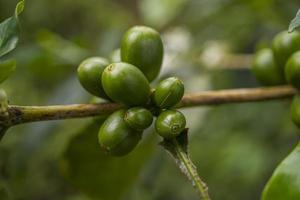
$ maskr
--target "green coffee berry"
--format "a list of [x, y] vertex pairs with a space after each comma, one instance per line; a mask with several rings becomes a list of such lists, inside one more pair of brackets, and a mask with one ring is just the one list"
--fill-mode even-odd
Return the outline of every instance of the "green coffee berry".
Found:
[[7, 108], [8, 108], [8, 104], [7, 95], [5, 91], [6, 90], [0, 89], [0, 115], [8, 115]]
[[157, 106], [161, 108], [169, 108], [174, 106], [180, 101], [183, 96], [184, 92], [184, 86], [182, 82], [182, 81], [175, 77], [170, 77], [160, 82], [157, 87], [154, 93], [154, 101]]
[[127, 63], [113, 63], [108, 66], [103, 72], [102, 77], [102, 83], [104, 90], [109, 97], [114, 101], [122, 103], [126, 105], [131, 106], [145, 105], [148, 101], [150, 93], [150, 88], [149, 83], [147, 79], [144, 75], [139, 69], [132, 65]]
[[155, 79], [158, 75], [160, 70], [163, 58], [163, 44], [160, 36], [158, 32], [151, 28], [143, 26], [134, 26], [127, 31], [124, 35], [121, 44], [121, 58], [123, 62], [131, 63], [140, 69], [145, 75], [150, 82]]
[[98, 140], [100, 144], [100, 145], [105, 151], [111, 155], [116, 156], [122, 156], [127, 154], [133, 150], [140, 140], [141, 138], [142, 133], [143, 132], [134, 130], [128, 126], [124, 119], [125, 114], [125, 110], [119, 110], [110, 115], [105, 121], [102, 125], [99, 131], [98, 136]]
[[77, 70], [77, 72], [78, 78], [81, 84], [87, 91], [96, 96], [104, 98], [108, 98], [103, 89], [101, 81], [101, 77], [103, 70], [107, 67], [109, 63], [108, 62], [105, 58], [97, 57], [92, 57], [83, 61], [79, 66]]
[[158, 134], [164, 138], [169, 139], [173, 138], [179, 135], [184, 129], [186, 125], [186, 121], [185, 117], [181, 112], [174, 110], [166, 110], [160, 114], [156, 120], [155, 124], [155, 128]]
[[255, 53], [255, 55], [252, 64], [252, 71], [254, 74], [256, 78], [261, 84], [269, 86], [274, 85], [280, 85], [285, 83], [284, 75], [277, 65], [275, 60], [274, 57], [272, 50], [268, 48], [264, 48], [266, 49], [262, 49]]
[[274, 57], [280, 70], [283, 72], [284, 72], [284, 68], [287, 61], [290, 56], [295, 52], [299, 50], [300, 50], [300, 33], [297, 31], [291, 32], [293, 33], [289, 33], [286, 31], [282, 31], [284, 32], [281, 32], [275, 36], [272, 44], [272, 48], [274, 55]]
[[297, 51], [289, 58], [287, 63], [285, 67], [285, 72], [286, 80], [291, 84], [297, 88], [300, 89], [300, 51]]
[[121, 53], [119, 48], [115, 50], [110, 54], [109, 59], [111, 63], [114, 63], [121, 62]]
[[147, 128], [151, 125], [153, 120], [153, 116], [151, 112], [148, 110], [144, 108], [140, 107], [135, 107], [131, 108], [126, 111], [124, 119], [127, 124], [132, 128], [136, 130], [143, 130]]
[[300, 128], [300, 96], [298, 95], [296, 95], [293, 99], [292, 104], [291, 102], [290, 112], [290, 116], [295, 125]]

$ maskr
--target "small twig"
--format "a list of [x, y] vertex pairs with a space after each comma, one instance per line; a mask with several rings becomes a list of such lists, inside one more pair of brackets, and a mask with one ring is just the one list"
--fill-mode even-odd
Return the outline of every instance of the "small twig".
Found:
[[208, 192], [208, 188], [205, 183], [201, 179], [199, 175], [196, 167], [193, 163], [189, 155], [188, 148], [188, 129], [185, 129], [182, 133], [175, 138], [168, 140], [170, 139], [164, 139], [160, 144], [173, 159], [180, 170], [191, 182], [193, 186], [197, 191], [201, 200], [210, 200], [209, 194]]
[[206, 91], [189, 94], [184, 95], [181, 102], [177, 106], [178, 108], [185, 107], [190, 107], [204, 105], [214, 105], [218, 104], [237, 103], [247, 102], [264, 101], [270, 100], [279, 99], [289, 98], [293, 96], [297, 93], [296, 89], [290, 86], [278, 86], [276, 87], [266, 87], [258, 88], [236, 89], [232, 89], [213, 91]]
[[[54, 120], [87, 117], [109, 114], [122, 107], [120, 104], [112, 103], [104, 103], [100, 104], [80, 104], [66, 105], [44, 106], [26, 106], [8, 105], [8, 111], [9, 115], [7, 124], [11, 126], [24, 123], [39, 121]], [[184, 95], [181, 101], [177, 106], [177, 108], [181, 108], [205, 105], [213, 105], [231, 103], [262, 101], [289, 98], [293, 96], [297, 93], [297, 90], [289, 86], [279, 86], [275, 87], [246, 89], [237, 89], [213, 91], [206, 91], [188, 94]]]
[[178, 157], [184, 166], [188, 174], [189, 178], [192, 182], [194, 186], [197, 190], [200, 196], [200, 199], [203, 200], [210, 200], [210, 199], [207, 186], [206, 185], [201, 179], [195, 167], [187, 153], [185, 152], [184, 151], [179, 144], [176, 139], [173, 139], [172, 142], [174, 148], [178, 156]]
[[10, 124], [13, 125], [30, 122], [40, 121], [65, 119], [76, 118], [90, 117], [100, 115], [104, 115], [109, 114], [118, 109], [121, 108], [121, 105], [116, 103], [103, 103], [99, 104], [77, 104], [65, 105], [43, 106], [18, 106], [12, 105], [8, 108], [10, 116]]

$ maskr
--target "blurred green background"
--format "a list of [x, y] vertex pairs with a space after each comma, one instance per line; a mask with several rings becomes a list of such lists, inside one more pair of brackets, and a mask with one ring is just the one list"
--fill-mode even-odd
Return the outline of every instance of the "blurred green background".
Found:
[[[269, 45], [274, 35], [286, 28], [300, 6], [298, 0], [138, 0], [27, 0], [25, 11], [20, 18], [22, 29], [20, 43], [15, 51], [6, 58], [17, 58], [17, 70], [2, 86], [7, 92], [11, 104], [26, 105], [45, 105], [89, 102], [91, 97], [80, 85], [76, 77], [76, 69], [81, 60], [90, 56], [109, 56], [110, 52], [119, 47], [120, 40], [125, 30], [134, 25], [146, 25], [154, 27], [161, 32], [165, 47], [164, 65], [158, 80], [171, 75], [176, 75], [184, 81], [187, 92], [195, 91], [258, 86], [249, 69], [216, 69], [225, 67], [218, 60], [233, 54], [242, 59], [251, 54], [258, 48]], [[179, 171], [169, 156], [156, 144], [161, 140], [153, 132], [153, 127], [146, 131], [143, 141], [134, 152], [123, 158], [112, 158], [101, 153], [97, 143], [97, 131], [104, 117], [93, 119], [85, 119], [32, 123], [11, 128], [0, 143], [0, 199], [35, 200], [90, 200], [94, 199], [105, 200], [192, 200], [198, 198], [190, 184]], [[190, 154], [196, 165], [200, 174], [207, 183], [212, 198], [218, 200], [248, 200], [259, 199], [262, 189], [275, 167], [293, 148], [299, 139], [299, 132], [289, 119], [289, 100], [275, 102], [251, 103], [184, 109], [190, 130]], [[0, 0], [0, 21], [11, 16], [17, 0]], [[246, 68], [249, 62], [241, 62], [237, 64], [233, 61], [226, 64]]]

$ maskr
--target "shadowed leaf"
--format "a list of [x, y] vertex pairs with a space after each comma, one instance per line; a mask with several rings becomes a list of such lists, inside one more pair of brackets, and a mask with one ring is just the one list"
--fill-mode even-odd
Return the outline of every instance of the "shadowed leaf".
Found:
[[14, 60], [8, 60], [1, 63], [0, 61], [0, 83], [1, 83], [7, 79], [14, 71], [16, 67], [16, 61]]
[[262, 200], [293, 200], [300, 199], [300, 172], [299, 168], [300, 164], [300, 142], [295, 149], [280, 163], [274, 172], [272, 176], [268, 182], [263, 192]]
[[123, 157], [113, 157], [105, 154], [100, 148], [97, 136], [100, 124], [93, 123], [80, 131], [81, 133], [70, 142], [70, 144], [65, 153], [64, 159], [62, 161], [62, 172], [75, 188], [91, 197], [95, 199], [112, 200], [116, 200], [121, 198], [127, 190], [129, 190], [132, 185], [138, 177], [141, 170], [151, 154], [155, 143], [151, 138], [148, 138], [129, 154]]
[[293, 32], [294, 30], [300, 26], [300, 9], [299, 9], [295, 17], [291, 22], [288, 29], [289, 32]]
[[18, 42], [19, 38], [18, 39], [19, 31], [19, 26], [18, 15], [21, 14], [24, 8], [25, 1], [20, 1], [17, 5], [15, 11], [15, 15], [3, 21], [0, 25], [0, 57], [8, 53], [13, 50], [16, 46]]

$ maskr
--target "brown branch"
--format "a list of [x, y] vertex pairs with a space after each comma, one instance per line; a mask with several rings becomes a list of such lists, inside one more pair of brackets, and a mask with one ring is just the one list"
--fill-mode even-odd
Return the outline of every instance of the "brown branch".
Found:
[[264, 101], [278, 99], [288, 98], [293, 96], [297, 93], [296, 89], [290, 86], [278, 86], [276, 87], [255, 88], [251, 89], [234, 89], [214, 91], [206, 91], [189, 94], [187, 94], [183, 97], [181, 102], [179, 103], [177, 107], [188, 107], [204, 105], [211, 105], [231, 103], [253, 102], [254, 101]]
[[65, 105], [43, 106], [19, 106], [13, 105], [9, 106], [8, 110], [10, 115], [10, 124], [12, 125], [24, 123], [37, 121], [56, 120], [73, 118], [77, 118], [90, 117], [100, 115], [106, 115], [111, 113], [121, 107], [121, 105], [116, 103], [102, 103], [100, 104], [77, 104]]
[[[112, 103], [103, 103], [101, 104], [80, 104], [66, 105], [44, 106], [21, 106], [11, 105], [8, 107], [9, 117], [9, 125], [11, 126], [19, 124], [38, 121], [55, 120], [88, 117], [100, 115], [107, 115], [122, 107], [120, 104]], [[206, 91], [188, 94], [184, 95], [181, 101], [177, 106], [177, 108], [181, 108], [205, 105], [213, 105], [229, 103], [235, 103], [259, 101], [263, 101], [277, 99], [282, 99], [291, 97], [297, 93], [297, 90], [289, 86], [280, 86], [276, 87], [261, 88], [245, 89], [237, 89], [213, 91]]]

